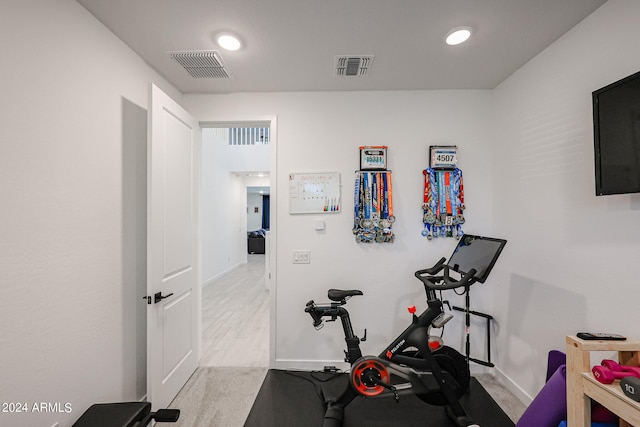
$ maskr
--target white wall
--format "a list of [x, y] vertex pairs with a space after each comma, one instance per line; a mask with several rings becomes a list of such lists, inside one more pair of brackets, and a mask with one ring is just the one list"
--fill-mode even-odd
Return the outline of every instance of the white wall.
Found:
[[640, 1], [611, 0], [495, 89], [496, 131], [493, 191], [494, 197], [493, 221], [496, 233], [510, 239], [503, 256], [502, 269], [493, 275], [494, 314], [500, 324], [496, 356], [499, 369], [529, 396], [534, 396], [544, 383], [547, 352], [552, 349], [565, 350], [564, 336], [584, 330], [617, 332], [637, 338], [640, 315], [636, 298], [638, 286], [636, 268], [640, 255], [640, 194], [595, 197], [591, 92], [640, 70]]
[[[309, 299], [326, 301], [326, 292], [330, 287], [361, 288], [366, 295], [349, 303], [356, 332], [361, 335], [364, 328], [368, 328], [369, 339], [363, 346], [364, 351], [377, 354], [392, 336], [402, 331], [410, 318], [405, 307], [414, 304], [420, 307], [426, 306], [423, 286], [412, 276], [415, 270], [432, 265], [442, 256], [448, 256], [457, 242], [453, 239], [440, 239], [430, 242], [421, 236], [422, 171], [428, 164], [428, 146], [435, 144], [456, 144], [460, 146], [460, 166], [465, 174], [465, 192], [468, 209], [466, 231], [482, 234], [492, 234], [491, 154], [487, 149], [492, 142], [491, 95], [490, 91], [469, 91], [393, 92], [376, 92], [245, 94], [208, 96], [204, 95], [184, 95], [184, 106], [196, 116], [205, 121], [228, 116], [236, 118], [270, 115], [278, 115], [277, 156], [277, 193], [271, 204], [277, 203], [277, 293], [275, 297], [276, 319], [276, 362], [279, 367], [307, 366], [311, 363], [321, 367], [327, 360], [342, 361], [344, 344], [339, 323], [331, 324], [320, 332], [313, 330], [310, 317], [302, 310]], [[351, 231], [353, 222], [353, 173], [359, 166], [359, 145], [389, 145], [389, 165], [393, 172], [396, 242], [392, 244], [357, 245]], [[288, 210], [288, 173], [337, 171], [341, 173], [343, 208], [342, 213], [323, 215], [289, 215]], [[472, 292], [474, 309], [489, 311], [489, 284]], [[291, 265], [291, 252], [298, 249], [311, 250], [311, 265]], [[461, 324], [452, 323], [445, 336], [451, 345], [460, 348]], [[313, 219], [321, 216], [326, 222], [326, 232], [319, 233], [313, 230]], [[308, 133], [311, 128], [322, 131]], [[477, 351], [484, 351], [481, 342]]]
[[[247, 231], [257, 230], [262, 228], [263, 200], [263, 195], [256, 193], [247, 193]], [[256, 213], [256, 208], [258, 208]]]
[[[201, 197], [202, 219], [201, 241], [202, 253], [202, 279], [204, 287], [247, 261], [247, 185], [268, 185], [268, 178], [252, 177], [243, 176], [247, 172], [269, 172], [269, 145], [243, 146], [228, 146], [227, 128], [204, 128], [203, 132], [202, 165], [202, 193]], [[262, 209], [260, 209], [260, 222]]]
[[50, 426], [58, 420], [61, 427], [69, 426], [92, 403], [102, 401], [139, 400], [146, 393], [144, 304], [145, 212], [146, 115], [148, 86], [152, 80], [179, 101], [181, 95], [76, 2], [68, 0], [33, 0], [4, 2], [0, 16], [0, 47], [5, 59], [0, 62], [0, 114], [3, 119], [0, 128], [0, 269], [2, 273], [0, 307], [0, 402], [71, 403], [71, 413], [0, 414], [0, 425]]
[[246, 261], [246, 191], [242, 177], [231, 173], [226, 152], [228, 146], [226, 142], [216, 136], [223, 129], [203, 129], [202, 165], [202, 193], [201, 197], [202, 209], [201, 231], [202, 263], [202, 281], [205, 286], [235, 268]]

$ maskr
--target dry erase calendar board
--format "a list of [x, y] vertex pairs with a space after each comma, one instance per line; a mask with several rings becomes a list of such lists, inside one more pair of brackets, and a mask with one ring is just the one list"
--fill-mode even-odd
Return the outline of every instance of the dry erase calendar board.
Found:
[[312, 213], [326, 213], [339, 212], [341, 208], [340, 189], [340, 175], [336, 172], [331, 172], [327, 173], [289, 173], [289, 197], [290, 207], [289, 211], [291, 214]]

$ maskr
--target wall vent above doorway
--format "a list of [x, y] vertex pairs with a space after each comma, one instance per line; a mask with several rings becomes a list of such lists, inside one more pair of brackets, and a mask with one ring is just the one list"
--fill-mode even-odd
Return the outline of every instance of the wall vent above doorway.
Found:
[[373, 60], [375, 55], [337, 55], [335, 58], [335, 75], [339, 77], [366, 77], [370, 72]]
[[175, 60], [194, 78], [234, 78], [220, 55], [217, 51], [172, 51], [174, 52], [166, 52]]

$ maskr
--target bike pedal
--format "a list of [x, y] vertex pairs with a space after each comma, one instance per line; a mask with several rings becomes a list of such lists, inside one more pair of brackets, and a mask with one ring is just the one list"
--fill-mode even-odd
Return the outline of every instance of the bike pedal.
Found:
[[438, 328], [442, 328], [447, 322], [453, 318], [453, 315], [449, 313], [442, 313], [436, 317], [431, 323], [433, 327]]

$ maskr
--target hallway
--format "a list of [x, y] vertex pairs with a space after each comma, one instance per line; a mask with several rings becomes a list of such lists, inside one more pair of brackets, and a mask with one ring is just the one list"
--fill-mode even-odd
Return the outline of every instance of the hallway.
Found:
[[202, 345], [203, 351], [200, 366], [235, 367], [269, 367], [269, 291], [265, 289], [265, 256], [249, 254], [247, 262], [209, 285], [203, 288], [202, 299], [203, 310], [202, 317], [203, 340]]

